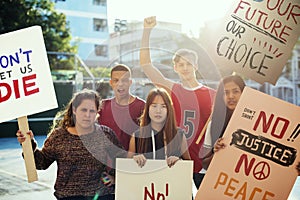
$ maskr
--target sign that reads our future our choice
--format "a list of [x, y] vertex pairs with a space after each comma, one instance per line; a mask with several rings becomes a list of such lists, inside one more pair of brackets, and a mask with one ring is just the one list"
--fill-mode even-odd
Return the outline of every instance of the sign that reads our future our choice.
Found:
[[[252, 88], [246, 87], [230, 120], [223, 136], [226, 147], [215, 153], [199, 190], [196, 196], [196, 200], [234, 199], [261, 200], [270, 200], [287, 199], [292, 189], [297, 177], [296, 165], [300, 162], [300, 122], [299, 118], [300, 114], [300, 107], [281, 100], [263, 93]], [[253, 97], [260, 100], [254, 102]]]
[[269, 82], [275, 84], [288, 60], [292, 54], [292, 50], [300, 34], [300, 0], [233, 0], [233, 4], [224, 18], [207, 24], [205, 27], [206, 34], [203, 34], [203, 37], [207, 37], [204, 41], [204, 45], [216, 64], [221, 68], [228, 68], [240, 73], [260, 83]]
[[0, 52], [0, 108], [1, 112], [0, 119], [0, 123], [6, 121], [21, 117], [52, 109], [57, 107], [57, 102], [52, 80], [45, 46], [42, 31], [40, 26], [33, 26], [31, 27], [15, 31], [0, 35], [0, 41], [1, 45]]

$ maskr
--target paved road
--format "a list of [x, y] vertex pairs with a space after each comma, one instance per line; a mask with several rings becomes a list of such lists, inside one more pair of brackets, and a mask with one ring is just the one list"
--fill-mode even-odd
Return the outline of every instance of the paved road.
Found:
[[[39, 180], [32, 183], [28, 183], [25, 169], [25, 165], [21, 155], [22, 150], [16, 139], [17, 138], [0, 138], [0, 200], [34, 200], [38, 199], [49, 200], [55, 200], [55, 197], [53, 195], [53, 188], [54, 182], [56, 175], [56, 165], [52, 165], [48, 170], [42, 171], [44, 170], [38, 171], [38, 178]], [[299, 176], [288, 199], [289, 200], [300, 200], [300, 178]], [[36, 138], [40, 146], [42, 145], [45, 138], [44, 136], [37, 136]], [[194, 193], [196, 192], [194, 189]]]
[[[56, 165], [52, 165], [48, 170], [44, 171], [38, 171], [38, 178], [39, 180], [32, 183], [28, 183], [24, 161], [21, 156], [22, 149], [16, 139], [17, 138], [0, 138], [0, 200], [35, 200], [39, 199], [48, 200], [54, 200], [56, 199], [53, 194], [53, 190], [54, 180], [56, 176]], [[41, 136], [36, 138], [41, 145], [45, 137]]]

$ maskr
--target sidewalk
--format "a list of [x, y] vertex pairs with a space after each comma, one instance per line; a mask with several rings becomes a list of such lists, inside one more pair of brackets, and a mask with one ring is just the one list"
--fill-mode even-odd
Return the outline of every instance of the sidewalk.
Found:
[[[22, 149], [16, 139], [17, 138], [0, 138], [0, 200], [34, 200], [38, 199], [49, 200], [56, 200], [53, 194], [53, 188], [56, 175], [56, 164], [50, 166], [49, 170], [37, 170], [39, 180], [28, 184], [27, 178], [24, 160], [23, 160], [21, 155]], [[39, 136], [35, 138], [37, 139], [40, 147], [42, 145], [45, 138], [44, 136]]]
[[[53, 189], [54, 183], [56, 176], [56, 164], [51, 165], [49, 169], [45, 170], [38, 170], [38, 181], [31, 183], [27, 183], [27, 178], [24, 161], [21, 156], [22, 149], [18, 143], [16, 138], [0, 138], [0, 200], [34, 200], [38, 199], [49, 200], [54, 200], [56, 199], [53, 194]], [[300, 200], [300, 178], [299, 176], [288, 199], [289, 200]], [[38, 141], [39, 147], [41, 147], [46, 136], [37, 136], [36, 139]]]

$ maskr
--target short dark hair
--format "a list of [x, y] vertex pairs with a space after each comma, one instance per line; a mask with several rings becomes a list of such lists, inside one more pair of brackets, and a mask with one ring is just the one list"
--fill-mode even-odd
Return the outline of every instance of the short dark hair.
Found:
[[186, 60], [192, 64], [195, 65], [197, 65], [198, 60], [198, 56], [196, 52], [192, 50], [188, 49], [180, 49], [176, 51], [173, 57], [173, 59], [172, 59], [174, 64], [179, 61], [180, 58], [182, 58]]
[[126, 65], [122, 64], [118, 64], [116, 65], [113, 67], [112, 67], [110, 76], [111, 75], [112, 77], [112, 73], [115, 71], [122, 71], [129, 72], [130, 78], [131, 76], [131, 72], [130, 68]]

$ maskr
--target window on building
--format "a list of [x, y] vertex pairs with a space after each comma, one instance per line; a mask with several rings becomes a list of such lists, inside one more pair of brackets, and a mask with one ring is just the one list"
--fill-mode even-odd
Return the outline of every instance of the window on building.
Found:
[[107, 57], [107, 52], [108, 54], [107, 50], [107, 46], [105, 45], [100, 45], [96, 44], [95, 47], [95, 55], [98, 56], [102, 56]]
[[93, 21], [94, 27], [94, 31], [104, 31], [107, 27], [107, 20], [105, 19], [100, 19], [94, 18]]
[[93, 5], [107, 6], [106, 5], [106, 0], [93, 0]]

